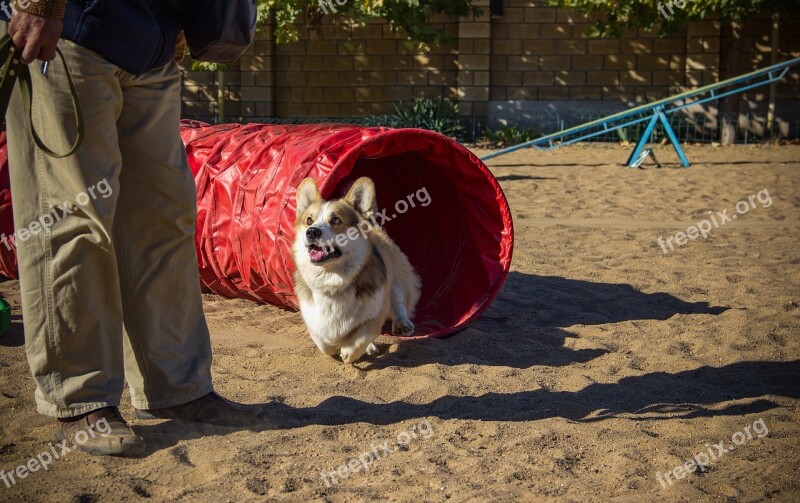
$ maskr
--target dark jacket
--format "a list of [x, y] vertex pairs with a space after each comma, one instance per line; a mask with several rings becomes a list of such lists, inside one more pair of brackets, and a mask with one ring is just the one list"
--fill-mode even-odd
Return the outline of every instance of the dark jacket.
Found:
[[183, 2], [172, 0], [67, 0], [63, 21], [63, 37], [99, 54], [112, 63], [133, 74], [140, 74], [151, 69], [165, 65], [172, 59], [175, 51], [175, 45], [181, 26], [180, 19]]
[[[191, 5], [191, 0], [29, 0], [21, 5], [18, 0], [14, 2], [15, 9], [39, 16], [63, 20], [62, 37], [78, 44], [99, 54], [112, 63], [133, 74], [140, 74], [148, 70], [165, 65], [173, 58], [178, 34], [180, 30], [183, 11]], [[8, 21], [11, 10], [7, 0], [0, 0], [0, 20]]]

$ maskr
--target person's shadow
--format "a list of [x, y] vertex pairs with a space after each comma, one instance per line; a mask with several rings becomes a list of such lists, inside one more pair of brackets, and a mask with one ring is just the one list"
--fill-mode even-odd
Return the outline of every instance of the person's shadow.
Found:
[[[377, 425], [388, 425], [409, 420], [432, 417], [444, 420], [529, 421], [558, 417], [580, 422], [591, 422], [614, 418], [645, 420], [689, 419], [698, 417], [735, 416], [759, 413], [781, 406], [766, 396], [800, 399], [800, 360], [781, 362], [746, 361], [719, 367], [704, 366], [694, 370], [673, 373], [659, 372], [624, 378], [616, 383], [590, 385], [578, 391], [555, 391], [544, 388], [513, 393], [488, 393], [478, 396], [444, 396], [424, 405], [397, 401], [382, 403], [371, 403], [344, 396], [332, 396], [314, 407], [296, 408], [280, 403], [264, 404], [273, 424], [248, 429], [255, 432], [270, 429], [289, 429], [312, 425], [336, 426], [366, 422]], [[190, 463], [181, 449], [174, 447], [179, 440], [195, 439], [210, 435], [222, 435], [239, 430], [172, 421], [157, 424], [138, 424], [134, 430], [147, 439], [148, 455], [168, 447], [179, 462]]]
[[[800, 360], [785, 362], [746, 361], [719, 367], [703, 367], [693, 370], [674, 373], [656, 372], [640, 376], [623, 378], [618, 383], [590, 385], [576, 392], [541, 389], [512, 393], [490, 393], [473, 397], [446, 396], [425, 404], [411, 404], [399, 401], [382, 404], [369, 403], [343, 396], [330, 397], [315, 407], [301, 410], [315, 424], [335, 425], [363, 422], [374, 424], [391, 424], [406, 420], [433, 416], [442, 419], [461, 419], [491, 421], [530, 421], [558, 416], [575, 421], [596, 421], [608, 418], [623, 417], [647, 420], [752, 414], [779, 407], [777, 403], [763, 397], [771, 395], [796, 399], [800, 397]], [[727, 401], [749, 401], [720, 406]]]

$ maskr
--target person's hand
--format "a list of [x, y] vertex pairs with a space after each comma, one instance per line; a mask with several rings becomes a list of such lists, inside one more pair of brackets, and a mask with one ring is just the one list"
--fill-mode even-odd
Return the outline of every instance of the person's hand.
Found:
[[49, 61], [55, 56], [57, 45], [61, 36], [62, 28], [62, 19], [49, 19], [22, 12], [14, 12], [11, 19], [8, 30], [14, 46], [22, 51], [21, 58], [23, 63], [29, 64], [35, 60]]

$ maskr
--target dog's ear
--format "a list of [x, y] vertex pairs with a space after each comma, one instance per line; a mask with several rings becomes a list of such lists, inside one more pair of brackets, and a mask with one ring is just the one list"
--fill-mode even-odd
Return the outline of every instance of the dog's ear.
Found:
[[377, 211], [376, 193], [374, 184], [370, 178], [362, 177], [357, 180], [348, 192], [344, 199], [352, 205], [360, 213], [365, 216], [373, 212]]
[[296, 195], [296, 213], [298, 216], [304, 213], [308, 208], [313, 203], [321, 200], [321, 195], [315, 180], [312, 178], [307, 178], [302, 181], [297, 190]]

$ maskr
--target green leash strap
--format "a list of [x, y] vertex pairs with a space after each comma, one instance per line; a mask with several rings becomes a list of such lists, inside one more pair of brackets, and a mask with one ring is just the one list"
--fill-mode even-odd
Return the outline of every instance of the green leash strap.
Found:
[[46, 154], [54, 158], [62, 158], [67, 157], [75, 153], [81, 145], [85, 132], [85, 127], [79, 102], [77, 90], [62, 53], [57, 48], [57, 54], [61, 60], [65, 70], [70, 89], [77, 129], [76, 139], [68, 152], [61, 154], [55, 152], [47, 146], [39, 136], [33, 124], [32, 113], [32, 82], [29, 66], [22, 63], [19, 52], [13, 45], [10, 36], [5, 36], [0, 42], [0, 61], [2, 65], [0, 72], [0, 110], [4, 119], [9, 105], [15, 82], [19, 82], [22, 100], [26, 112], [30, 119], [32, 136], [37, 146]]

